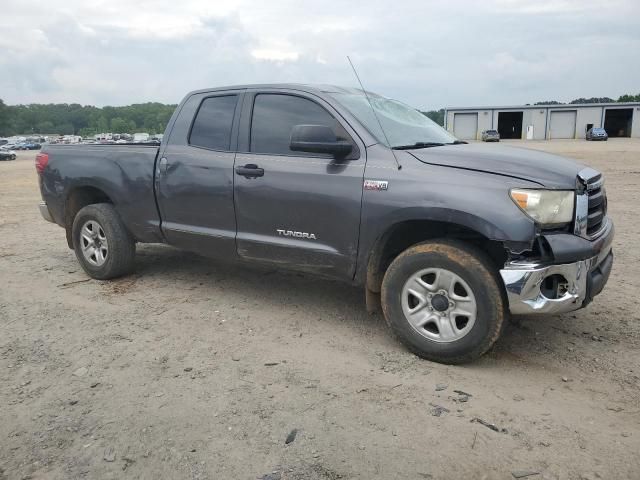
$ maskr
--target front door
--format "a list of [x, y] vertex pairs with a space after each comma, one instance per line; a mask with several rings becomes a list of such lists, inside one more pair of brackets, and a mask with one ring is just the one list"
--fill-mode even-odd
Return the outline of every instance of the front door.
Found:
[[157, 162], [156, 177], [157, 195], [162, 221], [161, 227], [167, 241], [172, 245], [213, 257], [227, 258], [236, 256], [235, 239], [236, 227], [233, 200], [234, 162], [237, 139], [237, 129], [242, 93], [232, 91], [195, 94], [183, 104], [165, 148]]
[[[235, 202], [237, 226], [237, 252], [242, 258], [263, 260], [283, 266], [307, 270], [334, 277], [349, 278], [354, 274], [358, 242], [365, 157], [364, 148], [353, 131], [330, 106], [315, 96], [291, 92], [253, 91], [246, 94], [239, 147], [235, 162]], [[339, 138], [353, 142], [352, 153], [345, 159], [338, 160], [328, 155], [297, 152], [290, 149], [291, 130], [296, 125], [326, 125], [331, 127]]]

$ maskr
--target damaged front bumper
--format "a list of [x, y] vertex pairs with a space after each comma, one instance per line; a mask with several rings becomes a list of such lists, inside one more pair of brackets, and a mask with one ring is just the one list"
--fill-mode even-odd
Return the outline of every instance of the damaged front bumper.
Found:
[[545, 264], [511, 262], [499, 271], [505, 286], [510, 313], [515, 315], [526, 314], [554, 314], [570, 312], [586, 306], [604, 287], [609, 277], [613, 262], [613, 254], [611, 246], [613, 235], [613, 226], [611, 223], [602, 239], [598, 243], [598, 251], [595, 255], [569, 263]]

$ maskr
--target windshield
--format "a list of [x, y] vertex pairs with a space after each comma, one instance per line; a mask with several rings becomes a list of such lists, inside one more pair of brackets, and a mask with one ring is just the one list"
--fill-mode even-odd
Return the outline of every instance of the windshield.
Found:
[[[423, 144], [450, 144], [456, 142], [456, 138], [419, 111], [400, 102], [368, 92], [369, 98], [376, 114], [375, 116], [366, 96], [360, 93], [330, 93], [334, 98], [352, 113], [379, 142], [393, 148]], [[376, 119], [376, 115], [384, 130], [383, 134]], [[385, 140], [385, 133], [388, 141]]]

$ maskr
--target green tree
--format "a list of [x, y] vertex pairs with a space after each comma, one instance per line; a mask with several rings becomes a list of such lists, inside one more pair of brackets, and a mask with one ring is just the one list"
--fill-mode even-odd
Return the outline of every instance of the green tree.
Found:
[[109, 124], [107, 120], [102, 113], [100, 109], [96, 111], [91, 113], [88, 123], [88, 127], [96, 133], [106, 133], [109, 129]]
[[127, 121], [123, 119], [120, 117], [114, 117], [116, 118], [112, 118], [110, 122], [111, 132], [116, 133], [127, 133]]
[[117, 107], [107, 106], [100, 108], [89, 105], [83, 106], [77, 103], [67, 104], [46, 104], [6, 105], [0, 101], [0, 135], [6, 136], [15, 134], [52, 133], [91, 135], [111, 131], [115, 133], [133, 133], [137, 131], [153, 133], [163, 131], [176, 106], [157, 103], [148, 103]]
[[0, 99], [0, 136], [8, 136], [12, 134], [10, 127], [10, 108], [4, 103], [2, 99]]
[[608, 97], [600, 97], [582, 98], [582, 97], [571, 101], [570, 104], [580, 104], [601, 103], [611, 103], [615, 102], [614, 100]]
[[424, 112], [420, 112], [422, 113], [441, 126], [444, 126], [444, 116], [445, 112], [443, 108], [439, 110], [433, 110]]
[[48, 120], [38, 123], [34, 129], [35, 133], [54, 133], [55, 131], [54, 123]]
[[87, 137], [92, 137], [97, 134], [103, 132], [99, 132], [93, 128], [89, 127], [86, 127], [81, 129], [78, 133], [78, 135], [79, 135], [86, 138]]
[[72, 123], [68, 122], [57, 126], [56, 129], [58, 134], [63, 135], [73, 135], [75, 132], [74, 127]]
[[640, 102], [640, 92], [636, 95], [631, 94], [627, 94], [620, 96], [617, 101], [618, 102]]

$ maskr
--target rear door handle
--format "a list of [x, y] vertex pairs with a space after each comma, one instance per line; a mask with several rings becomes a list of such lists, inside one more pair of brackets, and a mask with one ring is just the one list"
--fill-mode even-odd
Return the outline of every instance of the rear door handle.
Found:
[[162, 157], [159, 161], [159, 174], [163, 174], [166, 173], [168, 162], [166, 158], [164, 157]]
[[264, 176], [264, 169], [259, 167], [255, 164], [247, 164], [243, 166], [235, 167], [236, 174], [243, 176], [246, 178], [255, 178]]

